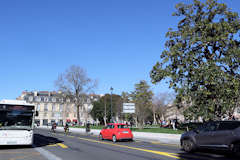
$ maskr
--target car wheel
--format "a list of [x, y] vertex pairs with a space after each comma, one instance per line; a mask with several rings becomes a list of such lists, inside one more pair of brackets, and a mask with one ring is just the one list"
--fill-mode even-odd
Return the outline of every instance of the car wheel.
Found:
[[113, 135], [112, 140], [114, 143], [118, 140], [117, 139], [115, 135]]
[[102, 136], [102, 134], [99, 135], [99, 140], [104, 140]]
[[187, 152], [193, 152], [195, 148], [195, 147], [194, 143], [190, 140], [183, 140], [182, 143], [182, 149]]

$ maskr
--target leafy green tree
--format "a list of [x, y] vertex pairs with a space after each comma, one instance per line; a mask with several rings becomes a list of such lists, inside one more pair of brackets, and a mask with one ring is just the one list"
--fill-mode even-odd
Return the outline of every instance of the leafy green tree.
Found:
[[179, 104], [184, 104], [188, 106], [185, 112], [186, 119], [198, 119], [200, 116], [206, 120], [211, 119], [219, 119], [224, 116], [233, 114], [234, 109], [239, 105], [240, 99], [240, 40], [239, 42], [240, 20], [237, 12], [233, 12], [223, 3], [218, 3], [217, 0], [207, 0], [205, 3], [198, 0], [194, 0], [193, 4], [186, 4], [180, 3], [176, 5], [176, 12], [172, 15], [182, 17], [177, 26], [176, 31], [170, 28], [166, 35], [168, 39], [165, 44], [166, 49], [162, 52], [160, 62], [157, 62], [153, 68], [150, 75], [153, 83], [157, 83], [164, 79], [169, 80], [169, 87], [174, 89], [177, 93], [176, 102]]
[[151, 114], [150, 109], [152, 105], [152, 100], [153, 94], [151, 90], [149, 85], [148, 85], [146, 81], [142, 80], [139, 83], [135, 84], [135, 90], [131, 93], [132, 99], [135, 104], [136, 109], [135, 110], [137, 118], [137, 123], [139, 123], [139, 127], [142, 128], [144, 123], [145, 123], [146, 118]]
[[130, 94], [127, 92], [122, 92], [121, 96], [122, 98], [123, 103], [128, 103], [130, 100]]
[[100, 100], [96, 101], [93, 103], [93, 108], [90, 113], [94, 120], [97, 120], [97, 118], [100, 122], [100, 124], [104, 124], [105, 110], [104, 106], [105, 104]]
[[[103, 96], [97, 101], [93, 103], [93, 108], [90, 113], [92, 117], [96, 120], [98, 119], [99, 120], [101, 124], [104, 124], [105, 110], [106, 112], [106, 122], [110, 122], [111, 116], [111, 96], [110, 94], [106, 94]], [[121, 112], [121, 104], [122, 100], [120, 95], [112, 94], [112, 109], [113, 117], [119, 116]]]

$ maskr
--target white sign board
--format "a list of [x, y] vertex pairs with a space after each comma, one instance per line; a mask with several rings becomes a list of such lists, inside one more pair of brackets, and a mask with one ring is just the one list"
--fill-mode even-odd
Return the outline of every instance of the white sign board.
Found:
[[135, 103], [123, 103], [123, 113], [135, 113]]

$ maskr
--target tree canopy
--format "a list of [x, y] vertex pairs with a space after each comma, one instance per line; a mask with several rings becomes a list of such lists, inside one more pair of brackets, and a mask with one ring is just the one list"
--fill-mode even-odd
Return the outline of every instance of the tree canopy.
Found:
[[153, 83], [157, 83], [164, 79], [169, 80], [169, 87], [174, 89], [177, 93], [176, 102], [179, 104], [184, 104], [188, 106], [184, 116], [189, 119], [196, 119], [201, 117], [207, 120], [210, 119], [218, 119], [224, 116], [232, 114], [235, 108], [239, 106], [240, 98], [240, 42], [239, 38], [240, 28], [240, 21], [238, 13], [231, 11], [224, 3], [220, 3], [216, 0], [208, 0], [204, 2], [198, 0], [194, 0], [193, 4], [186, 4], [180, 3], [176, 5], [176, 12], [172, 14], [181, 18], [175, 30], [170, 28], [166, 35], [167, 39], [165, 46], [165, 50], [161, 53], [160, 60], [153, 68], [150, 74]]
[[[111, 96], [110, 94], [106, 94], [99, 99], [99, 100], [94, 102], [93, 104], [93, 108], [90, 113], [92, 117], [96, 120], [98, 119], [102, 125], [104, 122], [105, 110], [106, 112], [106, 121], [109, 122], [110, 122], [111, 118]], [[120, 116], [122, 109], [122, 99], [120, 95], [112, 94], [112, 109], [113, 117]]]
[[88, 96], [88, 94], [92, 93], [94, 88], [97, 86], [96, 81], [89, 78], [85, 70], [79, 66], [72, 65], [71, 67], [70, 67], [64, 72], [60, 74], [59, 74], [58, 78], [55, 82], [56, 87], [65, 94], [62, 95], [68, 97], [69, 97], [74, 100], [75, 105], [77, 109], [77, 113], [78, 125], [80, 125], [80, 107], [84, 112], [88, 114], [84, 107], [84, 105], [87, 101], [87, 99], [91, 99]]
[[137, 123], [138, 121], [141, 128], [145, 122], [146, 118], [150, 115], [151, 115], [151, 111], [152, 103], [153, 94], [151, 90], [149, 85], [148, 85], [146, 81], [142, 80], [139, 83], [135, 84], [135, 89], [132, 93], [131, 95], [132, 99], [135, 104], [136, 109], [135, 110], [137, 118]]

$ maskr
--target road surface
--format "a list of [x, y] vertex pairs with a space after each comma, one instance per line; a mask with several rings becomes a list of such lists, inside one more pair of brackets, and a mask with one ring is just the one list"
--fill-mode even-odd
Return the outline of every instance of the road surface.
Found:
[[39, 129], [35, 129], [34, 142], [33, 147], [15, 146], [8, 147], [4, 146], [0, 147], [0, 160], [173, 160], [177, 159], [186, 160], [230, 160], [239, 159], [233, 157], [225, 156], [222, 154], [213, 152], [207, 153], [203, 151], [192, 154], [188, 154], [183, 152], [177, 145], [167, 144], [163, 144], [155, 142], [146, 142], [138, 140], [131, 142], [126, 141], [114, 143], [110, 141], [106, 140], [100, 141], [97, 136], [89, 135], [84, 135], [69, 133], [67, 135], [61, 132], [53, 133], [49, 130]]

